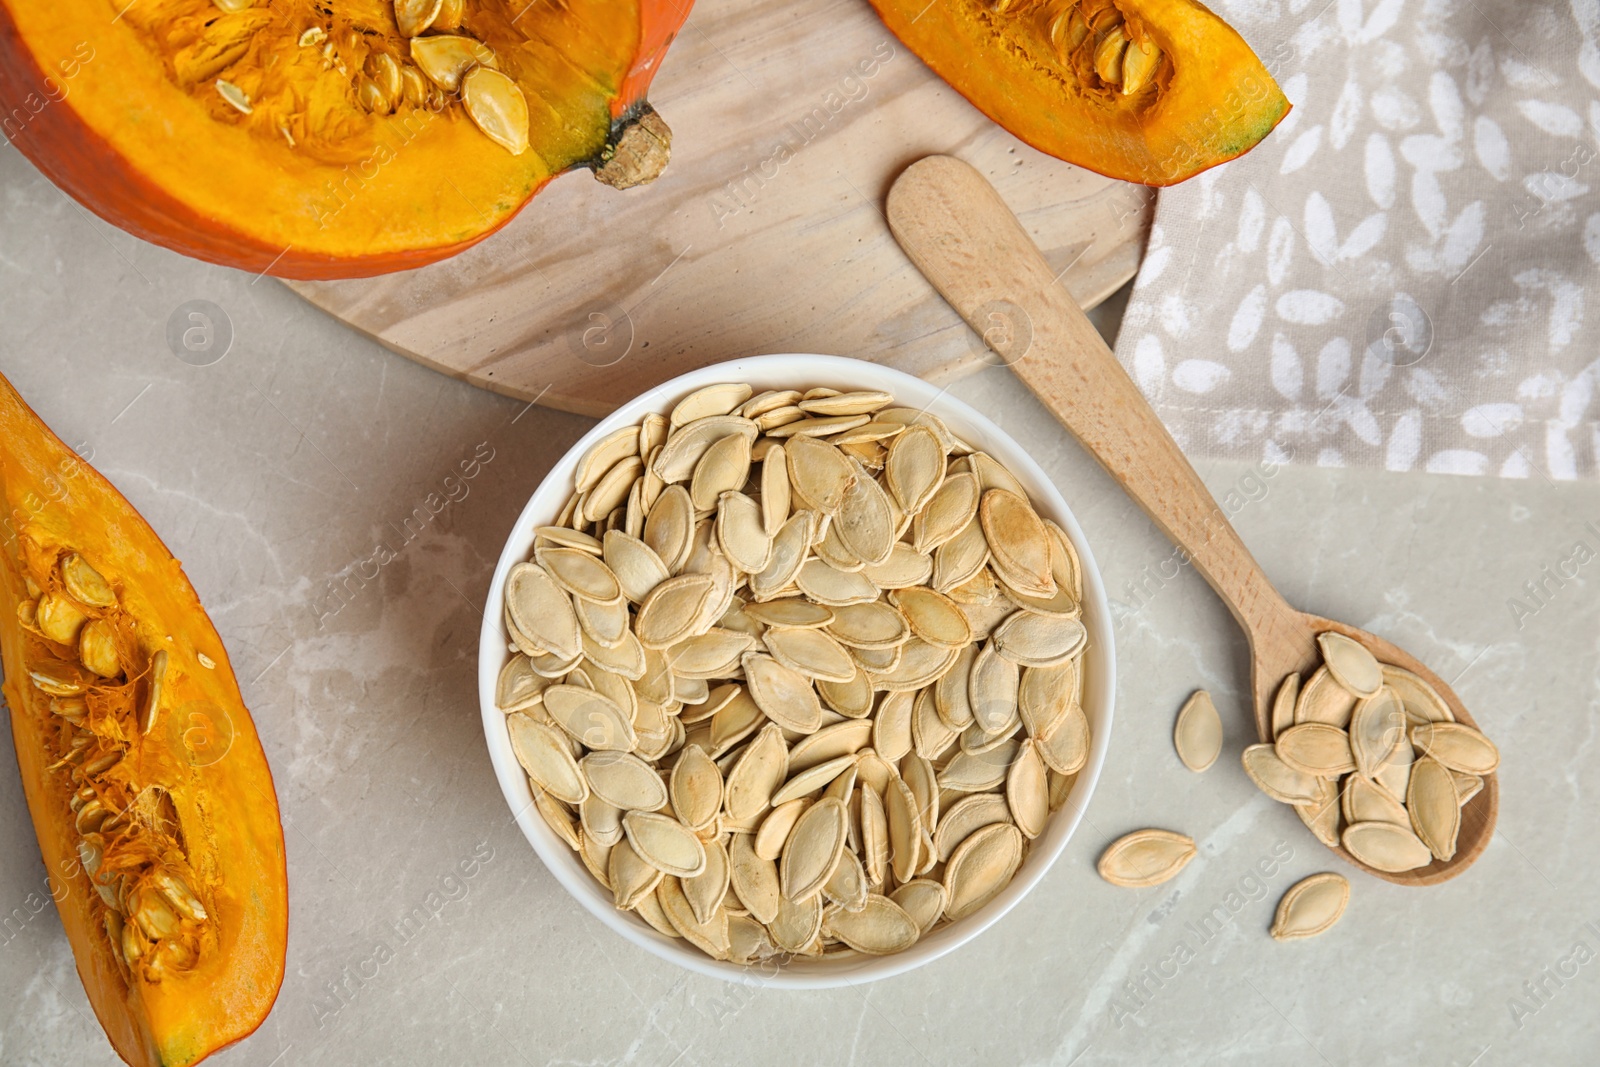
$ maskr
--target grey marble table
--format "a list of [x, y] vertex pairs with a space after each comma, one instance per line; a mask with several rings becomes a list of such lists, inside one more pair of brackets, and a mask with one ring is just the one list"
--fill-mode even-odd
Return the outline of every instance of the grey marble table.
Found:
[[[83, 213], [9, 149], [0, 153], [0, 367], [62, 437], [88, 455], [178, 551], [228, 645], [276, 776], [288, 849], [292, 912], [287, 977], [274, 1012], [254, 1037], [215, 1058], [219, 1066], [395, 1063], [578, 1064], [1126, 1064], [1195, 1062], [1468, 1065], [1592, 1062], [1600, 1043], [1600, 748], [1599, 487], [1286, 468], [1252, 481], [1249, 468], [1218, 464], [1201, 472], [1216, 491], [1242, 490], [1237, 525], [1291, 602], [1396, 639], [1453, 683], [1504, 751], [1500, 831], [1470, 874], [1434, 890], [1403, 889], [1351, 873], [1354, 897], [1340, 926], [1319, 940], [1279, 946], [1265, 934], [1279, 894], [1301, 876], [1341, 865], [1239, 772], [1236, 754], [1249, 739], [1245, 645], [1223, 608], [1140, 513], [1002, 369], [985, 370], [962, 395], [1037, 450], [1087, 530], [1118, 606], [1117, 721], [1109, 760], [1081, 831], [1040, 887], [992, 930], [956, 954], [908, 975], [866, 987], [803, 993], [743, 989], [692, 976], [622, 942], [568, 899], [509, 821], [482, 743], [474, 687], [474, 645], [490, 569], [521, 503], [589, 422], [482, 393], [387, 353], [309, 308], [276, 283], [188, 261], [131, 239]], [[0, 1063], [111, 1064], [115, 1058], [91, 1015], [45, 882], [8, 741], [0, 744]], [[1198, 840], [1199, 858], [1173, 883], [1134, 892], [1100, 882], [1092, 862], [1109, 839], [1146, 824], [1180, 829]], [[1228, 724], [1225, 757], [1203, 777], [1182, 769], [1169, 742], [1173, 713], [1194, 686], [1210, 688]], [[196, 299], [223, 310], [232, 340], [179, 360], [166, 336]], [[382, 542], [396, 554], [374, 577], [362, 565]], [[481, 466], [470, 481], [444, 481], [475, 454]], [[966, 344], [953, 322], [927, 344]]]

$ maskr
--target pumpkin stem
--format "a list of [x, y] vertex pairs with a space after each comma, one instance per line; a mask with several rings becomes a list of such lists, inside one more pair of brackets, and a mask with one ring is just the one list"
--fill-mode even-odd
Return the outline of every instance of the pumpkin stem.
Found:
[[611, 137], [594, 170], [597, 180], [618, 189], [625, 189], [651, 182], [661, 174], [670, 158], [671, 130], [659, 114], [648, 102], [613, 124]]

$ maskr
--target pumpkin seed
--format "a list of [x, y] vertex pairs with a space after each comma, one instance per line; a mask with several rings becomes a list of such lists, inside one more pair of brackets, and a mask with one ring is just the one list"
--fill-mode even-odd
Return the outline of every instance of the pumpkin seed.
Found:
[[1371, 778], [1405, 740], [1406, 719], [1401, 702], [1392, 689], [1381, 688], [1373, 696], [1361, 699], [1352, 717], [1349, 740], [1357, 771], [1362, 775]]
[[1444, 862], [1454, 857], [1460, 824], [1460, 803], [1452, 771], [1433, 758], [1425, 757], [1416, 761], [1412, 771], [1405, 803], [1413, 830], [1436, 858]]
[[492, 50], [480, 42], [466, 36], [446, 34], [412, 38], [410, 43], [411, 57], [424, 74], [445, 92], [453, 93], [462, 87], [464, 74], [476, 68], [496, 68], [498, 64]]
[[820, 680], [816, 683], [816, 688], [827, 707], [849, 718], [864, 718], [872, 712], [874, 691], [870, 677], [865, 670], [858, 670], [849, 681], [843, 682]]
[[1025, 496], [1006, 488], [989, 488], [980, 499], [979, 516], [983, 534], [998, 574], [1012, 586], [1025, 594], [1048, 598], [1056, 592], [1050, 557], [1049, 533]]
[[1451, 770], [1476, 775], [1487, 775], [1497, 769], [1500, 756], [1495, 745], [1479, 731], [1458, 722], [1429, 722], [1412, 727], [1410, 740], [1420, 750]]
[[869, 891], [866, 873], [856, 853], [847, 847], [843, 850], [833, 873], [823, 887], [823, 894], [826, 900], [849, 912], [859, 912], [868, 904]]
[[836, 619], [836, 612], [832, 609], [799, 597], [792, 597], [746, 605], [745, 613], [767, 626], [794, 629], [801, 629], [831, 626]]
[[777, 860], [796, 822], [812, 802], [806, 799], [797, 799], [772, 808], [770, 812], [762, 821], [755, 835], [754, 848], [757, 855], [766, 860]]
[[1334, 632], [1326, 632], [1318, 635], [1317, 640], [1325, 665], [1338, 683], [1349, 692], [1358, 697], [1370, 697], [1375, 695], [1383, 683], [1382, 669], [1375, 657], [1362, 645], [1347, 636]]
[[1022, 610], [1012, 614], [994, 632], [993, 640], [998, 651], [1012, 661], [1025, 666], [1036, 667], [1058, 666], [1083, 651], [1088, 635], [1082, 623], [1075, 618], [1037, 613], [1030, 610]]
[[579, 460], [575, 470], [575, 489], [581, 493], [589, 490], [600, 481], [605, 474], [623, 460], [640, 454], [641, 432], [638, 426], [629, 426], [614, 431], [602, 438], [589, 448]]
[[543, 650], [563, 659], [574, 658], [581, 653], [581, 643], [577, 618], [570, 598], [550, 577], [544, 569], [536, 564], [522, 563], [512, 567], [507, 579], [506, 596], [507, 609], [518, 630], [525, 634]]
[[786, 453], [782, 445], [775, 445], [767, 451], [762, 461], [762, 473], [760, 490], [763, 524], [769, 536], [775, 536], [791, 514], [791, 495]]
[[926, 587], [918, 586], [891, 591], [888, 599], [904, 618], [911, 632], [928, 644], [943, 648], [960, 648], [972, 643], [972, 634], [970, 624], [956, 603], [947, 596]]
[[557, 799], [573, 805], [579, 804], [587, 797], [589, 789], [587, 781], [563, 736], [555, 728], [519, 712], [507, 716], [507, 724], [513, 751], [525, 772], [544, 791]]
[[872, 723], [871, 745], [884, 760], [897, 762], [913, 749], [912, 718], [916, 699], [911, 692], [886, 693]]
[[773, 794], [787, 778], [787, 749], [777, 723], [770, 723], [759, 731], [755, 739], [745, 750], [728, 774], [725, 791], [724, 806], [730, 818], [741, 819], [753, 817], [768, 807]]
[[807, 557], [811, 541], [812, 513], [804, 511], [790, 516], [771, 541], [771, 555], [767, 568], [749, 578], [750, 590], [758, 602], [781, 596], [790, 589]]
[[947, 901], [945, 915], [953, 922], [974, 913], [995, 898], [1010, 882], [1021, 862], [1023, 851], [1023, 835], [1011, 824], [994, 824], [976, 831], [956, 848], [946, 867], [943, 883]]
[[573, 738], [590, 749], [627, 752], [636, 747], [637, 739], [630, 717], [613, 701], [593, 690], [570, 684], [555, 684], [545, 690], [543, 704], [553, 721]]
[[641, 859], [667, 874], [682, 878], [701, 874], [706, 866], [706, 852], [703, 844], [694, 833], [674, 818], [650, 812], [630, 811], [623, 816], [622, 825], [628, 841]]
[[990, 550], [979, 519], [975, 516], [954, 536], [933, 550], [933, 586], [936, 590], [947, 593], [971, 579], [983, 568], [990, 558]]
[[941, 918], [946, 906], [946, 897], [943, 885], [933, 879], [918, 878], [901, 886], [889, 895], [891, 900], [901, 907], [916, 924], [921, 935], [927, 934]]
[[103, 575], [77, 553], [69, 553], [63, 556], [60, 564], [62, 580], [67, 592], [76, 600], [91, 607], [110, 608], [117, 606], [117, 595]]
[[1390, 873], [1398, 873], [1426, 866], [1434, 859], [1431, 850], [1410, 828], [1387, 822], [1362, 822], [1346, 827], [1341, 838], [1345, 849], [1358, 861], [1371, 868]]
[[1114, 885], [1135, 888], [1162, 884], [1178, 874], [1197, 854], [1192, 838], [1171, 831], [1156, 829], [1145, 829], [1128, 834], [1112, 843], [1099, 858], [1097, 869], [1102, 878]]
[[[585, 495], [580, 512], [582, 520], [591, 523], [610, 522], [609, 517], [628, 500], [634, 485], [638, 484], [644, 469], [643, 462], [639, 457], [629, 456], [615, 463]], [[468, 75], [469, 88], [479, 72]], [[503, 77], [496, 72], [484, 72], [483, 76]]]
[[816, 731], [821, 725], [822, 708], [814, 688], [805, 676], [768, 656], [747, 652], [742, 661], [750, 696], [763, 713], [775, 723], [789, 730], [808, 734]]
[[977, 792], [993, 788], [1005, 780], [1007, 771], [1020, 746], [1015, 740], [1006, 740], [996, 747], [980, 753], [961, 752], [954, 756], [939, 773], [938, 781], [942, 788], [962, 792]]
[[627, 752], [597, 751], [586, 756], [579, 762], [593, 794], [618, 809], [652, 811], [659, 809], [667, 803], [668, 791], [657, 771], [637, 756]]
[[710, 842], [705, 845], [705, 867], [699, 874], [680, 879], [683, 892], [698, 923], [705, 925], [711, 923], [723, 905], [730, 883], [730, 865], [727, 852], [720, 843]]
[[710, 417], [731, 414], [752, 397], [753, 389], [746, 383], [722, 383], [706, 386], [689, 394], [675, 405], [668, 419], [668, 426], [673, 429]]
[[701, 746], [693, 744], [686, 746], [672, 770], [669, 785], [669, 793], [673, 810], [679, 819], [692, 829], [703, 829], [714, 821], [723, 801], [723, 781], [720, 771]]
[[1276, 740], [1286, 729], [1295, 724], [1295, 710], [1300, 691], [1300, 674], [1294, 673], [1287, 676], [1279, 687], [1272, 707], [1270, 726], [1272, 739]]
[[1317, 778], [1318, 798], [1312, 802], [1293, 805], [1296, 814], [1321, 842], [1330, 847], [1337, 847], [1339, 840], [1340, 808], [1338, 787], [1334, 781], [1324, 778]]
[[902, 778], [891, 774], [882, 797], [886, 819], [891, 869], [896, 879], [902, 882], [908, 881], [919, 872], [921, 857], [921, 841], [923, 826], [915, 796]]
[[974, 722], [986, 733], [995, 733], [1017, 714], [1020, 679], [1019, 669], [1015, 662], [1000, 655], [993, 641], [983, 644], [973, 660], [968, 686], [968, 697]]
[[568, 806], [547, 793], [530, 778], [529, 783], [535, 799], [535, 804], [547, 825], [571, 848], [575, 851], [579, 850], [581, 843], [577, 825]]
[[898, 525], [889, 496], [865, 470], [856, 465], [853, 479], [842, 500], [839, 511], [830, 529], [848, 551], [865, 564], [881, 564], [887, 561], [898, 534]]
[[778, 915], [781, 887], [776, 865], [772, 859], [759, 856], [754, 849], [754, 836], [747, 834], [734, 834], [729, 846], [729, 882], [734, 894], [754, 918], [764, 924], [771, 924]]
[[825, 625], [829, 634], [842, 644], [858, 649], [879, 650], [893, 648], [904, 643], [911, 631], [906, 619], [899, 611], [880, 601], [843, 606], [829, 612], [831, 617]]
[[1411, 743], [1401, 743], [1374, 776], [1374, 781], [1381, 786], [1393, 797], [1400, 798], [1405, 796], [1409, 788], [1409, 780], [1415, 758], [1415, 753]]
[[830, 797], [811, 805], [797, 820], [784, 845], [779, 864], [779, 874], [783, 897], [795, 902], [801, 902], [819, 893], [839, 862], [845, 845], [847, 813], [844, 803]]
[[788, 779], [772, 796], [771, 803], [776, 806], [816, 792], [855, 766], [854, 756], [847, 755], [831, 759], [791, 775]]
[[897, 542], [893, 547], [887, 560], [881, 564], [865, 564], [861, 573], [879, 589], [887, 590], [904, 588], [928, 582], [932, 574], [933, 562], [930, 557], [901, 542]]
[[1042, 833], [1049, 814], [1047, 769], [1037, 750], [1036, 742], [1029, 740], [1023, 742], [1017, 755], [1008, 772], [1006, 782], [1006, 798], [1013, 821], [1026, 838], [1032, 839]]
[[1321, 723], [1306, 723], [1289, 728], [1275, 743], [1275, 750], [1280, 759], [1291, 768], [1309, 775], [1335, 778], [1356, 769], [1356, 763], [1352, 753], [1350, 736], [1343, 730]]
[[797, 953], [805, 951], [820, 934], [824, 906], [821, 894], [816, 893], [800, 901], [794, 901], [786, 896], [780, 896], [777, 914], [768, 927], [773, 943], [786, 952]]
[[622, 840], [623, 834], [621, 824], [622, 810], [608, 803], [591, 792], [579, 806], [580, 821], [583, 834], [603, 846], [614, 847]]
[[918, 923], [903, 909], [886, 896], [874, 894], [867, 896], [860, 910], [837, 907], [825, 910], [821, 929], [824, 935], [838, 939], [857, 951], [872, 955], [886, 955], [905, 950], [917, 941], [921, 933]]
[[1348, 727], [1359, 698], [1339, 684], [1327, 667], [1318, 668], [1301, 689], [1296, 705], [1294, 719], [1296, 724], [1319, 722], [1342, 729]]
[[634, 631], [640, 643], [647, 649], [666, 649], [689, 637], [699, 615], [712, 601], [714, 583], [711, 577], [701, 574], [685, 574], [658, 584], [641, 604], [634, 621]]
[[1278, 802], [1292, 805], [1316, 802], [1321, 795], [1316, 776], [1292, 767], [1279, 757], [1273, 744], [1264, 743], [1246, 747], [1242, 754], [1242, 763], [1247, 774], [1260, 790]]
[[616, 905], [619, 909], [637, 909], [643, 899], [652, 895], [665, 877], [659, 869], [644, 861], [627, 840], [621, 840], [611, 850], [608, 859], [607, 871]]
[[1343, 876], [1328, 871], [1307, 877], [1289, 888], [1278, 904], [1270, 933], [1275, 940], [1286, 941], [1310, 938], [1326, 932], [1341, 918], [1349, 899], [1350, 885]]
[[1174, 730], [1174, 743], [1181, 761], [1192, 771], [1203, 772], [1213, 764], [1220, 754], [1223, 740], [1222, 722], [1209, 693], [1198, 689], [1185, 703], [1179, 713]]
[[86, 668], [103, 678], [115, 678], [123, 672], [118, 651], [115, 630], [112, 623], [106, 619], [94, 619], [85, 624], [79, 634], [79, 658]]
[[1459, 771], [1451, 770], [1452, 778], [1456, 788], [1458, 805], [1464, 805], [1481, 791], [1485, 780], [1480, 776]]
[[719, 910], [707, 924], [699, 922], [679, 880], [674, 877], [665, 877], [657, 888], [656, 895], [666, 918], [683, 937], [702, 951], [716, 959], [726, 959], [729, 952], [728, 915], [725, 910]]
[[850, 757], [866, 746], [872, 735], [874, 722], [864, 719], [857, 719], [831, 725], [796, 743], [790, 751], [788, 769], [791, 776], [842, 757]]
[[1448, 705], [1430, 685], [1414, 673], [1383, 663], [1382, 668], [1384, 685], [1392, 690], [1402, 703], [1408, 721], [1413, 724], [1428, 722], [1454, 722], [1454, 715]]
[[1342, 811], [1346, 822], [1389, 822], [1402, 826], [1410, 826], [1411, 819], [1405, 805], [1389, 793], [1387, 789], [1359, 775], [1354, 775], [1345, 779], [1342, 798]]
[[811, 559], [800, 566], [795, 580], [801, 592], [816, 602], [835, 607], [866, 603], [876, 600], [879, 592], [876, 586], [861, 573], [843, 571], [820, 559]]
[[1039, 754], [1051, 770], [1064, 775], [1076, 775], [1088, 761], [1091, 733], [1087, 717], [1082, 708], [1075, 703], [1036, 739]]

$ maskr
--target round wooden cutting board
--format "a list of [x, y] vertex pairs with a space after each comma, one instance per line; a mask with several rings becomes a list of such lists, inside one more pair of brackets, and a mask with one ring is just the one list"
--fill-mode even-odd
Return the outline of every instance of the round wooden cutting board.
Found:
[[869, 358], [933, 380], [947, 380], [986, 365], [977, 339], [912, 266], [891, 237], [881, 209], [889, 185], [904, 167], [928, 153], [954, 154], [977, 167], [998, 188], [1081, 305], [1096, 305], [1136, 273], [1153, 213], [1154, 190], [1111, 180], [1037, 153], [986, 119], [896, 40], [862, 0], [700, 0], [655, 82], [650, 99], [673, 129], [673, 160], [654, 184], [619, 193], [582, 171], [559, 178], [501, 232], [447, 262], [378, 278], [288, 284], [308, 300], [399, 353], [478, 386], [572, 412], [598, 416], [664, 379], [726, 358], [767, 352], [809, 351]]

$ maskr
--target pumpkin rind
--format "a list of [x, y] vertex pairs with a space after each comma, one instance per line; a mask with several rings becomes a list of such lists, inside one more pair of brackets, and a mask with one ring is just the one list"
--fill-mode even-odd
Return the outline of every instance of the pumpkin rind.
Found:
[[[1270, 73], [1236, 31], [1197, 0], [996, 0], [871, 0], [890, 30], [936, 73], [994, 121], [1038, 150], [1110, 177], [1155, 186], [1168, 186], [1244, 153], [1261, 141], [1291, 109]], [[1125, 55], [1158, 58], [1139, 65], [1137, 90], [1124, 95], [1116, 83]], [[1092, 28], [1074, 44], [1068, 24], [1075, 12]], [[1136, 51], [1117, 50], [1131, 37]]]
[[[60, 442], [0, 376], [0, 491], [5, 501], [0, 543], [0, 653], [18, 764], [53, 896], [91, 1004], [117, 1053], [135, 1067], [190, 1064], [249, 1034], [266, 1018], [282, 982], [287, 935], [287, 890], [284, 846], [272, 776], [220, 639], [177, 562], [148, 525], [109, 483]], [[91, 881], [79, 848], [84, 805], [73, 815], [74, 791], [103, 787], [109, 797], [138, 792], [122, 819], [133, 831], [90, 832], [107, 842], [99, 870], [111, 871], [113, 852], [146, 842], [176, 842], [154, 867], [125, 867], [134, 900], [177, 871], [200, 918], [162, 902], [184, 931], [171, 955], [153, 938], [145, 946], [151, 958], [177, 959], [186, 938], [196, 946], [192, 967], [162, 967], [160, 980], [124, 963], [106, 936], [109, 907]], [[37, 596], [67, 598], [114, 630], [127, 678], [93, 694], [87, 703], [96, 745], [127, 745], [121, 761], [95, 777], [57, 764], [68, 737], [82, 738], [88, 730], [64, 719], [29, 673], [53, 658], [67, 663], [72, 651], [24, 625]], [[142, 811], [158, 809], [176, 828], [170, 838], [146, 830]], [[150, 730], [139, 733], [152, 680], [159, 673], [161, 694]], [[104, 588], [82, 578], [96, 571], [115, 592], [115, 607], [97, 606]]]
[[[474, 128], [459, 101], [440, 95], [427, 105], [368, 115], [361, 68], [348, 71], [345, 100], [317, 82], [315, 94], [291, 79], [292, 121], [338, 132], [313, 146], [276, 125], [279, 109], [243, 115], [211, 77], [186, 81], [156, 29], [250, 17], [265, 8], [223, 13], [208, 0], [182, 0], [109, 18], [102, 0], [0, 0], [0, 122], [8, 139], [59, 187], [106, 220], [138, 236], [189, 255], [251, 271], [295, 278], [356, 277], [415, 267], [455, 254], [504, 226], [555, 175], [580, 165], [598, 166], [649, 109], [643, 94], [689, 10], [688, 0], [573, 0], [569, 3], [529, 5], [518, 15], [491, 3], [469, 8], [464, 29], [498, 44], [499, 68], [515, 77], [530, 105], [532, 150], [515, 157]], [[284, 47], [251, 44], [258, 52], [223, 72], [229, 92], [266, 80], [267, 58], [300, 60], [293, 35], [320, 19], [359, 42], [382, 39], [391, 52], [405, 49], [392, 18], [375, 29], [351, 21], [368, 9], [289, 4]]]

